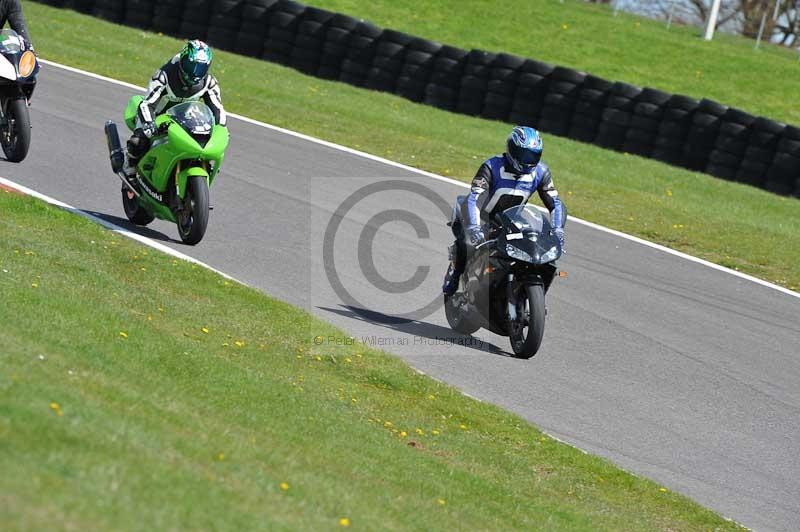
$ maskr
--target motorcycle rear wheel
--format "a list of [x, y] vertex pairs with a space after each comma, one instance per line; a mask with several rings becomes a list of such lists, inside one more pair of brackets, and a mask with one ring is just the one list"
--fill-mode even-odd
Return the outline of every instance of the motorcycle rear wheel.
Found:
[[7, 101], [5, 112], [7, 121], [7, 125], [0, 133], [0, 144], [8, 161], [17, 163], [23, 161], [26, 157], [29, 149], [31, 138], [31, 129], [30, 118], [26, 98], [15, 98]]
[[134, 195], [123, 185], [122, 188], [122, 200], [123, 206], [126, 216], [133, 224], [141, 226], [146, 226], [154, 220], [154, 216], [140, 206], [138, 198]]
[[543, 285], [527, 285], [520, 288], [517, 293], [516, 310], [517, 318], [510, 325], [510, 340], [515, 357], [526, 359], [533, 357], [539, 350], [543, 337], [545, 325], [545, 298]]
[[458, 293], [451, 296], [444, 295], [444, 304], [446, 317], [449, 325], [455, 331], [465, 335], [471, 335], [479, 329], [480, 325], [469, 319], [458, 307], [458, 298], [464, 295]]
[[182, 209], [178, 216], [178, 228], [181, 239], [185, 244], [195, 245], [201, 241], [205, 233], [209, 217], [209, 192], [206, 178], [201, 176], [189, 176]]

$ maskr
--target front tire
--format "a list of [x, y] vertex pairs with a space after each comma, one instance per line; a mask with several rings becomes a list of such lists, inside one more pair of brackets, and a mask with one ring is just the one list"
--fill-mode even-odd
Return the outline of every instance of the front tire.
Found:
[[123, 185], [122, 188], [122, 201], [124, 210], [127, 218], [134, 224], [140, 226], [146, 226], [154, 220], [154, 216], [144, 209], [139, 203], [138, 198]]
[[182, 208], [178, 215], [178, 228], [181, 239], [185, 244], [195, 245], [201, 241], [206, 231], [209, 215], [209, 192], [206, 178], [202, 176], [189, 176]]
[[26, 98], [15, 98], [17, 99], [8, 100], [5, 112], [8, 123], [6, 127], [0, 133], [0, 143], [8, 161], [17, 163], [23, 161], [26, 157], [29, 149], [31, 138], [31, 129], [30, 118]]
[[465, 297], [462, 294], [457, 293], [451, 296], [444, 295], [444, 304], [446, 317], [449, 325], [455, 331], [465, 335], [471, 335], [479, 329], [480, 325], [469, 319], [468, 315], [458, 308], [459, 298]]
[[517, 300], [515, 304], [517, 317], [510, 325], [510, 336], [511, 344], [515, 357], [526, 359], [533, 357], [539, 349], [543, 338], [545, 323], [545, 298], [543, 285], [527, 285], [517, 290]]

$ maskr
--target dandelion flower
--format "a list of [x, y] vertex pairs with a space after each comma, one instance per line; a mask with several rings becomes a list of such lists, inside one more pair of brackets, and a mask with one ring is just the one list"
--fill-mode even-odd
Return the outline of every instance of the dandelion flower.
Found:
[[126, 332], [122, 331], [120, 331], [119, 334], [120, 337], [124, 338], [128, 338], [128, 334]]
[[666, 488], [662, 487], [658, 489], [660, 490], [659, 491], [663, 493], [667, 492], [668, 490]]
[[35, 282], [30, 285], [34, 288], [38, 288], [38, 283], [35, 283]]
[[438, 504], [443, 506], [444, 505], [446, 504], [446, 500], [439, 498], [438, 500]]
[[432, 394], [429, 394], [428, 397], [429, 400], [434, 400], [435, 398], [436, 397]]
[[281, 482], [279, 486], [282, 491], [287, 491], [289, 488], [289, 484], [285, 482]]
[[418, 428], [415, 429], [416, 434], [420, 435], [424, 435], [424, 433], [422, 429]]
[[460, 428], [464, 430], [468, 429], [466, 428], [468, 427], [464, 424], [460, 424]]
[[242, 347], [246, 344], [242, 341], [237, 340], [236, 342], [235, 340], [235, 345], [238, 347]]
[[405, 437], [407, 436], [407, 432], [405, 431], [401, 431], [400, 434], [401, 437]]
[[209, 329], [206, 327], [202, 327], [201, 330], [203, 333], [207, 334], [209, 333]]
[[432, 434], [434, 435], [438, 435], [441, 433], [437, 430], [432, 430]]
[[339, 523], [340, 526], [345, 527], [349, 527], [350, 525], [350, 520], [346, 517], [342, 517], [344, 518], [340, 518]]

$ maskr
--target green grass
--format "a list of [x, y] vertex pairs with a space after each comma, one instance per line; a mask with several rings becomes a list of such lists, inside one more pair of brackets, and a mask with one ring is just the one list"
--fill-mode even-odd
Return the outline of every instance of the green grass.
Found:
[[[794, 289], [800, 288], [800, 201], [644, 159], [549, 135], [545, 136], [546, 158], [554, 173], [556, 183], [572, 215], [630, 233]], [[455, 114], [410, 102], [394, 96], [309, 77], [285, 67], [224, 52], [216, 53], [214, 71], [220, 80], [226, 109], [451, 177], [469, 180], [486, 156], [501, 152], [509, 125]], [[144, 86], [157, 67], [180, 48], [180, 40], [115, 25], [70, 11], [33, 3], [25, 5], [41, 56]]]
[[500, 5], [483, 0], [462, 0], [446, 3], [439, 0], [308, 0], [308, 4], [365, 18], [377, 24], [467, 49], [474, 48], [508, 52], [586, 71], [599, 76], [700, 98], [705, 97], [781, 121], [800, 124], [800, 110], [792, 95], [800, 93], [800, 62], [796, 51], [773, 45], [765, 45], [754, 51], [754, 41], [718, 32], [712, 42], [703, 42], [699, 28], [674, 26], [667, 31], [665, 23], [623, 13], [613, 18], [611, 7], [574, 0], [507, 0]]
[[361, 345], [316, 345], [310, 340], [317, 335], [345, 340], [343, 333], [301, 311], [194, 265], [152, 250], [60, 209], [0, 189], [0, 454], [0, 530], [219, 530], [332, 529], [345, 517], [355, 529], [733, 530], [736, 526], [683, 497], [551, 439], [517, 417], [416, 373], [398, 359]]

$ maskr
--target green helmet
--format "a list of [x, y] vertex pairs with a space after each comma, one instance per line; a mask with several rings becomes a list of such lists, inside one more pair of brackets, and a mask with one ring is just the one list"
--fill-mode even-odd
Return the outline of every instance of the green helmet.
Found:
[[179, 70], [181, 79], [184, 84], [188, 86], [196, 84], [207, 75], [210, 68], [213, 56], [211, 48], [205, 43], [199, 40], [190, 40], [184, 47], [180, 53], [179, 60]]

